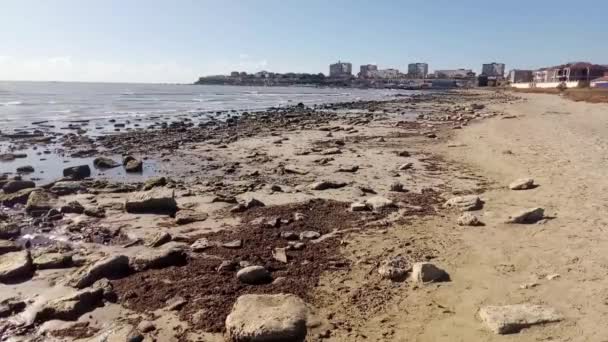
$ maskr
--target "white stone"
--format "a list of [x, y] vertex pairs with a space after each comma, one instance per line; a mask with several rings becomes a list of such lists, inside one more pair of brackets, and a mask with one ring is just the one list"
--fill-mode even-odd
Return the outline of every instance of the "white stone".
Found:
[[509, 184], [509, 188], [512, 190], [525, 190], [530, 189], [534, 187], [534, 180], [531, 178], [522, 178], [516, 180]]
[[380, 196], [375, 196], [366, 200], [366, 202], [367, 206], [375, 211], [377, 211], [388, 208], [395, 207], [395, 205], [393, 201], [387, 198]]

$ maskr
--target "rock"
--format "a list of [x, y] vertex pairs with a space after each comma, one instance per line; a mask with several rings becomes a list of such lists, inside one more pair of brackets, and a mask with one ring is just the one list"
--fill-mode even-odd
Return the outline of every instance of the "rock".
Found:
[[201, 252], [205, 250], [214, 246], [215, 245], [211, 244], [207, 238], [201, 238], [197, 240], [190, 246], [191, 250], [195, 252]]
[[34, 322], [41, 323], [52, 320], [74, 321], [84, 314], [93, 310], [103, 303], [104, 289], [100, 287], [91, 287], [76, 292], [67, 296], [47, 302], [40, 310], [35, 313]]
[[293, 174], [304, 175], [308, 174], [309, 172], [308, 170], [304, 170], [300, 169], [293, 165], [287, 165], [283, 167], [283, 170], [287, 173]]
[[404, 187], [404, 185], [399, 182], [393, 182], [390, 187], [390, 191], [397, 192], [404, 192], [406, 191]]
[[518, 179], [509, 184], [509, 189], [514, 190], [524, 190], [531, 189], [535, 187], [534, 180], [531, 178], [521, 178], [523, 179]]
[[313, 231], [304, 231], [299, 234], [300, 241], [301, 240], [310, 240], [317, 239], [321, 237], [321, 235], [319, 232]]
[[308, 309], [303, 301], [299, 297], [289, 294], [261, 295], [247, 294], [239, 297], [235, 303], [230, 314], [226, 317], [226, 332], [230, 341], [239, 342], [267, 342], [280, 341], [303, 342], [307, 334], [307, 325]]
[[185, 252], [185, 247], [183, 244], [179, 244], [175, 242], [171, 242], [157, 249], [148, 249], [140, 252], [132, 258], [132, 260], [130, 264], [132, 269], [138, 272], [150, 269], [158, 269], [168, 267], [170, 266], [183, 265], [186, 261], [187, 256]]
[[26, 308], [26, 303], [20, 299], [14, 298], [8, 298], [0, 302], [0, 318], [6, 318], [21, 312]]
[[19, 167], [16, 169], [17, 173], [33, 173], [35, 171], [34, 167], [27, 165], [29, 166], [25, 166]]
[[73, 264], [72, 254], [64, 253], [45, 253], [33, 258], [33, 262], [34, 266], [38, 269], [53, 269], [71, 267]]
[[144, 213], [167, 214], [171, 214], [177, 212], [177, 203], [174, 197], [174, 191], [166, 188], [154, 188], [154, 189], [144, 192], [133, 193], [128, 196], [125, 202], [125, 210], [129, 213]]
[[57, 195], [62, 196], [73, 194], [80, 192], [85, 190], [85, 189], [80, 182], [70, 181], [63, 181], [59, 182], [56, 182], [50, 189], [51, 192]]
[[86, 207], [83, 213], [87, 216], [92, 217], [99, 218], [103, 218], [106, 216], [105, 213], [105, 209], [101, 207]]
[[67, 204], [61, 207], [60, 211], [65, 214], [71, 213], [76, 214], [80, 214], [84, 213], [85, 209], [79, 202], [75, 201], [72, 201]]
[[119, 166], [121, 165], [117, 162], [109, 158], [105, 157], [98, 157], [94, 159], [93, 164], [96, 168], [106, 168], [106, 169], [110, 168], [114, 168]]
[[409, 152], [405, 150], [401, 151], [394, 152], [398, 155], [396, 156], [403, 157], [409, 157], [411, 156], [410, 152]]
[[33, 275], [34, 270], [31, 257], [29, 251], [25, 250], [24, 251], [12, 252], [4, 254], [0, 256], [0, 283], [10, 283], [24, 279]]
[[81, 165], [77, 166], [71, 167], [63, 169], [63, 176], [71, 178], [75, 180], [80, 180], [85, 178], [90, 177], [91, 173], [90, 167], [87, 165]]
[[241, 212], [257, 207], [264, 207], [265, 205], [264, 203], [254, 198], [247, 198], [242, 202], [237, 205], [229, 210], [232, 212]]
[[362, 202], [355, 202], [350, 205], [350, 210], [354, 212], [358, 212], [370, 210], [366, 203]]
[[338, 189], [346, 186], [348, 184], [344, 182], [334, 181], [318, 181], [320, 182], [316, 182], [309, 185], [309, 189], [314, 190], [323, 191], [321, 190], [334, 189]]
[[366, 205], [370, 208], [375, 211], [379, 211], [385, 209], [396, 207], [395, 203], [391, 200], [384, 197], [379, 196], [375, 196], [366, 200]]
[[155, 326], [152, 322], [144, 320], [138, 324], [137, 329], [139, 331], [142, 333], [146, 333], [148, 332], [153, 331], [157, 328]]
[[136, 159], [132, 156], [127, 156], [123, 158], [123, 162], [122, 165], [125, 166], [130, 162], [132, 161], [136, 161]]
[[296, 232], [292, 231], [284, 231], [280, 233], [280, 237], [287, 240], [295, 240], [299, 239], [299, 235]]
[[526, 304], [515, 304], [517, 305], [495, 306], [490, 306], [482, 307], [479, 312], [479, 316], [484, 324], [493, 332], [497, 334], [507, 334], [516, 333], [525, 328], [539, 324], [543, 324], [561, 321], [563, 318], [555, 309], [545, 306]]
[[280, 262], [284, 263], [288, 263], [288, 257], [286, 253], [286, 248], [275, 248], [273, 254], [272, 254], [274, 259]]
[[21, 229], [19, 225], [15, 223], [0, 223], [0, 239], [14, 239], [18, 237], [21, 233]]
[[266, 283], [271, 281], [271, 276], [269, 272], [262, 266], [248, 266], [238, 271], [236, 276], [238, 280], [244, 283], [249, 284], [257, 284]]
[[138, 160], [130, 160], [125, 166], [124, 164], [125, 171], [130, 173], [141, 172], [143, 171], [143, 162]]
[[402, 171], [408, 170], [412, 168], [413, 164], [414, 163], [407, 163], [400, 165], [398, 169]]
[[175, 221], [176, 219], [176, 224], [181, 225], [197, 222], [205, 221], [208, 217], [208, 214], [203, 212], [197, 212], [190, 210], [181, 210], [176, 213]]
[[0, 239], [0, 255], [2, 255], [8, 253], [20, 251], [22, 249], [21, 246], [12, 241], [8, 240]]
[[165, 232], [159, 232], [145, 245], [152, 247], [158, 247], [162, 245], [171, 241], [172, 237], [169, 233]]
[[168, 180], [164, 177], [155, 177], [157, 178], [153, 178], [149, 179], [144, 183], [143, 190], [146, 191], [156, 187], [161, 187], [166, 185]]
[[465, 196], [460, 196], [454, 197], [448, 200], [444, 205], [444, 207], [449, 208], [455, 208], [462, 211], [469, 211], [478, 210], [483, 207], [483, 203], [480, 198], [476, 195], [467, 195]]
[[340, 166], [337, 171], [338, 172], [342, 172], [353, 173], [357, 171], [358, 171], [359, 167], [360, 166], [354, 165], [350, 166]]
[[35, 187], [35, 183], [31, 181], [15, 180], [11, 180], [13, 181], [9, 181], [1, 187], [4, 193], [9, 194], [15, 193], [21, 190]]
[[480, 226], [484, 224], [473, 214], [466, 212], [468, 213], [463, 213], [458, 219], [457, 221], [458, 225], [463, 226]]
[[109, 255], [89, 266], [86, 266], [77, 271], [69, 282], [70, 285], [77, 288], [82, 288], [87, 287], [93, 284], [98, 280], [104, 278], [112, 278], [126, 274], [130, 271], [129, 262], [129, 258], [124, 255]]
[[237, 265], [239, 265], [234, 261], [230, 260], [226, 260], [221, 262], [217, 269], [218, 272], [230, 272], [236, 270]]
[[27, 188], [18, 191], [14, 193], [0, 193], [0, 203], [5, 206], [9, 207], [13, 207], [17, 204], [26, 204], [29, 197], [34, 188]]
[[306, 245], [302, 242], [292, 241], [290, 241], [289, 240], [287, 249], [292, 250], [300, 250], [304, 249]]
[[335, 147], [331, 148], [329, 148], [322, 151], [321, 152], [322, 155], [329, 155], [340, 154], [342, 153], [340, 149]]
[[437, 267], [433, 264], [428, 262], [418, 262], [413, 265], [412, 270], [412, 279], [417, 282], [422, 283], [444, 281], [449, 279], [449, 275], [443, 270]]
[[544, 218], [544, 209], [540, 208], [532, 208], [530, 209], [526, 209], [519, 212], [509, 217], [509, 219], [505, 222], [509, 223], [522, 224], [531, 224], [541, 220]]
[[37, 216], [41, 215], [49, 210], [54, 207], [56, 199], [55, 195], [52, 194], [43, 190], [35, 190], [31, 192], [25, 207], [26, 211], [30, 214]]
[[242, 248], [243, 241], [239, 239], [235, 240], [228, 242], [222, 244], [222, 247], [232, 249], [237, 249]]
[[171, 300], [166, 301], [167, 306], [167, 310], [172, 311], [177, 311], [181, 310], [188, 302], [182, 297], [178, 296], [170, 299]]
[[384, 278], [389, 279], [395, 281], [403, 280], [410, 268], [409, 263], [404, 257], [400, 256], [392, 258], [383, 261], [378, 269], [378, 273]]

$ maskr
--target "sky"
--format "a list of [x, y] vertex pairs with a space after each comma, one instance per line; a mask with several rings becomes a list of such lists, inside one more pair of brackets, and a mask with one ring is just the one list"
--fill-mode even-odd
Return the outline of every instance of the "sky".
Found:
[[405, 71], [410, 62], [428, 62], [431, 69], [469, 68], [479, 72], [482, 63], [503, 62], [510, 69], [536, 68], [573, 61], [587, 61], [608, 65], [608, 0], [525, 0], [496, 1], [478, 0], [366, 0], [59, 0], [0, 0], [0, 80], [33, 80], [120, 82], [189, 83], [201, 76], [239, 71], [255, 71], [328, 73], [328, 65], [339, 60], [351, 62], [356, 73], [360, 64], [378, 64], [379, 68], [395, 68]]

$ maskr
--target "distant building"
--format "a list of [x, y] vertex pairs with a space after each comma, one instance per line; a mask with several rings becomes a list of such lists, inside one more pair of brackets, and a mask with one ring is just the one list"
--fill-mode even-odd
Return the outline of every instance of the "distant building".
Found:
[[509, 72], [508, 79], [510, 83], [527, 83], [532, 82], [533, 78], [533, 71], [531, 70], [524, 70], [514, 69]]
[[232, 71], [234, 72], [231, 72], [230, 76], [233, 77], [239, 77], [240, 75], [241, 74], [237, 71]]
[[388, 79], [392, 79], [397, 78], [401, 76], [399, 70], [395, 69], [384, 69], [380, 70], [377, 70], [369, 72], [369, 78]]
[[367, 78], [371, 77], [371, 73], [378, 70], [378, 69], [377, 65], [368, 64], [366, 65], [362, 65], [360, 66], [360, 70], [359, 77], [362, 78]]
[[435, 78], [442, 79], [440, 78], [454, 79], [467, 78], [471, 77], [475, 77], [475, 73], [470, 69], [450, 69], [446, 70], [436, 70], [435, 73]]
[[487, 64], [483, 64], [482, 67], [482, 72], [481, 74], [489, 77], [504, 78], [505, 70], [505, 64], [501, 63], [491, 63]]
[[352, 76], [352, 65], [353, 64], [339, 61], [337, 63], [333, 64], [330, 65], [330, 69], [329, 74], [330, 77], [348, 77]]
[[426, 63], [412, 63], [408, 65], [408, 76], [415, 78], [427, 78], [428, 74], [428, 64]]
[[593, 64], [585, 62], [576, 62], [552, 67], [542, 68], [534, 72], [534, 82], [539, 83], [571, 82], [589, 82], [594, 79], [604, 76], [604, 74], [608, 69], [606, 66]]

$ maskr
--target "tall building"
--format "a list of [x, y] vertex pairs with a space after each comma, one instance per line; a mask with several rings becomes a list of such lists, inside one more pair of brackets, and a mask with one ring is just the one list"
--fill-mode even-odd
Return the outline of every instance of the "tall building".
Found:
[[371, 77], [373, 72], [377, 71], [378, 69], [377, 65], [368, 64], [366, 65], [362, 65], [360, 66], [360, 70], [359, 77], [362, 78], [367, 78]]
[[428, 75], [428, 64], [426, 63], [412, 63], [408, 65], [408, 76], [418, 78], [426, 78]]
[[505, 64], [501, 63], [491, 63], [487, 64], [483, 64], [482, 67], [482, 75], [484, 75], [490, 77], [497, 77], [502, 78], [504, 77], [505, 69]]
[[333, 64], [330, 65], [330, 71], [329, 73], [330, 77], [347, 77], [352, 76], [352, 65], [353, 64], [339, 61], [337, 63]]

